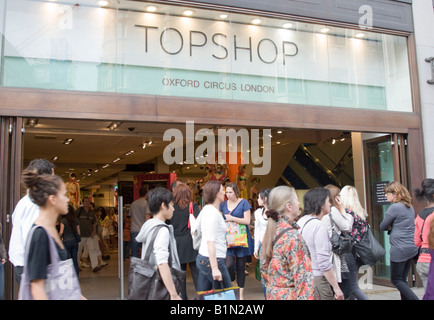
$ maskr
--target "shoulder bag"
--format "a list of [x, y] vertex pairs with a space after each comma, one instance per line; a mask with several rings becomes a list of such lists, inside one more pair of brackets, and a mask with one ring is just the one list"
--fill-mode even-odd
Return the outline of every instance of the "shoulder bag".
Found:
[[[155, 239], [161, 227], [168, 227], [165, 225], [159, 225], [154, 228], [154, 231], [143, 260], [136, 257], [131, 257], [128, 279], [128, 300], [170, 300], [170, 295], [166, 288], [158, 270], [158, 266], [149, 263], [150, 257], [153, 250]], [[176, 290], [179, 294], [181, 292], [182, 286], [186, 279], [186, 272], [172, 267], [172, 259], [171, 246], [169, 241], [169, 259], [168, 263]]]
[[352, 241], [351, 237], [347, 233], [343, 232], [342, 231], [340, 235], [334, 228], [335, 223], [330, 212], [329, 216], [331, 225], [332, 234], [330, 238], [330, 241], [332, 245], [332, 252], [340, 256], [346, 253], [347, 253], [351, 252], [352, 246]]
[[381, 244], [376, 240], [372, 233], [369, 224], [367, 226], [367, 231], [364, 237], [357, 243], [353, 244], [353, 252], [356, 260], [362, 265], [366, 265], [373, 266], [385, 255], [385, 251]]
[[21, 280], [18, 297], [19, 300], [34, 300], [31, 291], [31, 284], [29, 278], [29, 273], [27, 260], [30, 243], [35, 230], [40, 227], [44, 229], [47, 235], [49, 241], [50, 259], [50, 263], [47, 267], [47, 279], [45, 279], [45, 289], [48, 296], [49, 300], [81, 300], [81, 290], [77, 274], [74, 267], [72, 259], [62, 260], [60, 258], [53, 238], [48, 233], [44, 227], [40, 226], [34, 226], [31, 230], [28, 236], [26, 246], [26, 263], [25, 263]]

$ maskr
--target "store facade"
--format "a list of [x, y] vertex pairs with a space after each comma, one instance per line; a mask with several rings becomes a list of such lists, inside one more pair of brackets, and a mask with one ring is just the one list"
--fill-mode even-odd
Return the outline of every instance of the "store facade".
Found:
[[[21, 196], [20, 175], [22, 168], [22, 130], [25, 118], [97, 119], [170, 123], [184, 123], [191, 121], [204, 124], [272, 128], [290, 128], [324, 130], [336, 129], [353, 132], [353, 144], [359, 143], [359, 159], [356, 186], [361, 192], [368, 209], [380, 218], [385, 208], [375, 202], [375, 186], [385, 181], [399, 180], [410, 189], [419, 186], [425, 175], [424, 152], [413, 27], [411, 1], [372, 1], [367, 5], [358, 0], [338, 4], [334, 1], [298, 1], [290, 5], [285, 1], [274, 1], [272, 5], [264, 2], [238, 1], [236, 7], [229, 1], [95, 1], [48, 1], [0, 0], [1, 55], [0, 78], [1, 153], [2, 211], [3, 237], [10, 235], [10, 214]], [[394, 160], [386, 165], [380, 157], [381, 151], [390, 151]], [[7, 267], [7, 289], [11, 287], [12, 271]], [[384, 168], [374, 175], [371, 168]]]

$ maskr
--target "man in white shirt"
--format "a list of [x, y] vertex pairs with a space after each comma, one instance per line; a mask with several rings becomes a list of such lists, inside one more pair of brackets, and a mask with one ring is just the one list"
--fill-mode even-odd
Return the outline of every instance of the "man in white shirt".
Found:
[[[39, 206], [33, 203], [27, 191], [27, 193], [17, 204], [12, 215], [12, 231], [9, 246], [9, 260], [14, 266], [14, 273], [15, 279], [19, 286], [23, 269], [25, 254], [26, 242], [28, 234], [34, 222], [40, 213]], [[43, 159], [34, 159], [29, 164], [27, 168], [29, 170], [36, 170], [40, 174], [54, 174], [54, 164], [47, 160]]]

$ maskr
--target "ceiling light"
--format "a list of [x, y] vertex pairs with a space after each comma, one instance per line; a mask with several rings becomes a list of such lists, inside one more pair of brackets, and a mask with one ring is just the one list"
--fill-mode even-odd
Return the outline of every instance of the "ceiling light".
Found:
[[222, 19], [226, 19], [230, 16], [227, 14], [221, 14], [218, 16]]
[[188, 16], [192, 16], [193, 15], [193, 11], [191, 10], [185, 10], [184, 12], [183, 10], [183, 15]]
[[101, 1], [98, 1], [98, 5], [101, 6], [107, 6], [108, 5], [108, 1], [103, 0], [99, 0]]
[[75, 139], [69, 138], [67, 140], [66, 138], [63, 142], [63, 144], [67, 145], [71, 144], [74, 140]]
[[58, 156], [54, 156], [52, 159], [52, 161], [56, 161], [60, 158]]
[[286, 23], [285, 23], [281, 26], [284, 28], [288, 29], [294, 26], [293, 25], [293, 24], [288, 22]]
[[110, 166], [110, 164], [106, 164], [101, 167], [104, 169]]
[[280, 130], [276, 132], [279, 134], [282, 134], [282, 130]]
[[366, 35], [363, 33], [358, 33], [354, 36], [357, 38], [362, 38]]
[[326, 33], [330, 31], [330, 29], [326, 27], [321, 29], [320, 30], [321, 33]]
[[119, 121], [117, 122], [112, 122], [106, 127], [111, 131], [112, 131], [118, 128], [122, 123], [123, 122], [119, 122]]
[[253, 24], [257, 25], [261, 23], [262, 22], [261, 19], [256, 18], [258, 19], [254, 19], [250, 22]]
[[31, 128], [34, 128], [38, 123], [39, 119], [27, 119], [26, 124], [27, 125]]
[[155, 6], [147, 6], [146, 9], [147, 12], [155, 12], [157, 11], [157, 7]]

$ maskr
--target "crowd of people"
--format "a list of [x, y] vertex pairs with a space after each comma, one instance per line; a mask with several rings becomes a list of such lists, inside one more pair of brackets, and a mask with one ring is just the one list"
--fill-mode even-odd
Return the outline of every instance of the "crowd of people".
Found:
[[[252, 207], [246, 199], [239, 197], [238, 185], [229, 183], [224, 187], [218, 180], [209, 180], [204, 186], [202, 196], [203, 206], [200, 211], [194, 203], [194, 209], [188, 209], [191, 197], [188, 186], [180, 182], [173, 190], [174, 200], [167, 202], [175, 207], [171, 218], [160, 222], [170, 224], [177, 244], [179, 259], [184, 271], [189, 263], [195, 288], [198, 293], [215, 289], [239, 287], [240, 299], [244, 299], [244, 289], [247, 257], [253, 255], [260, 261], [261, 281], [265, 299], [334, 300], [368, 300], [368, 296], [358, 287], [359, 268], [364, 264], [353, 251], [336, 253], [332, 248], [331, 238], [333, 230], [340, 234], [346, 234], [353, 245], [363, 240], [369, 231], [368, 214], [361, 204], [356, 187], [346, 186], [341, 189], [332, 185], [310, 190], [304, 195], [302, 212], [297, 194], [292, 187], [284, 186], [260, 190], [258, 197], [259, 208], [251, 215]], [[433, 269], [429, 264], [434, 247], [428, 243], [434, 240], [433, 205], [434, 183], [431, 190], [427, 178], [416, 192], [418, 200], [425, 199], [429, 205], [416, 218], [408, 190], [398, 182], [389, 183], [385, 188], [386, 196], [391, 204], [380, 226], [381, 230], [389, 231], [391, 252], [390, 256], [391, 282], [399, 291], [403, 300], [418, 300], [406, 281], [412, 260], [418, 258], [418, 269], [426, 291], [424, 299], [431, 299], [434, 290]], [[253, 217], [255, 226], [253, 237], [247, 233], [248, 245], [236, 248], [228, 247], [226, 239], [227, 229], [225, 222], [230, 221], [249, 226]], [[198, 252], [193, 248], [189, 218], [193, 214], [203, 234]], [[180, 299], [188, 299], [184, 285]], [[149, 193], [166, 192], [157, 188]], [[150, 232], [148, 227], [145, 235]]]
[[[157, 267], [171, 299], [188, 299], [185, 280], [180, 290], [176, 289], [171, 273], [171, 268], [190, 270], [196, 293], [239, 287], [239, 299], [244, 299], [246, 268], [253, 255], [259, 262], [260, 278], [265, 300], [367, 300], [368, 296], [358, 286], [359, 269], [363, 264], [353, 250], [341, 252], [334, 250], [331, 239], [335, 233], [348, 237], [353, 246], [362, 241], [369, 231], [368, 214], [361, 204], [356, 188], [347, 185], [341, 189], [332, 185], [308, 190], [302, 200], [302, 207], [294, 187], [282, 186], [260, 190], [257, 199], [258, 208], [254, 212], [251, 203], [240, 196], [240, 191], [236, 183], [223, 184], [217, 180], [208, 180], [202, 188], [201, 204], [194, 203], [190, 186], [178, 181], [171, 190], [160, 187], [140, 190], [140, 198], [133, 202], [124, 221], [124, 247], [127, 259], [131, 256], [143, 258], [151, 238], [155, 239], [149, 262]], [[23, 181], [28, 189], [27, 193], [18, 203], [12, 216], [13, 225], [9, 250], [9, 261], [13, 264], [16, 282], [20, 284], [24, 270], [33, 299], [49, 299], [46, 283], [51, 259], [49, 244], [54, 239], [60, 260], [72, 259], [77, 278], [82, 267], [90, 266], [95, 273], [106, 265], [115, 233], [113, 226], [118, 220], [103, 208], [93, 208], [89, 197], [83, 198], [82, 205], [75, 210], [68, 202], [65, 183], [54, 172], [54, 164], [41, 158], [32, 161], [23, 173]], [[391, 203], [380, 225], [381, 230], [389, 233], [391, 282], [399, 291], [403, 300], [418, 300], [406, 281], [413, 261], [417, 260], [417, 270], [426, 291], [423, 299], [434, 299], [434, 267], [431, 263], [434, 251], [434, 179], [425, 179], [415, 193], [415, 198], [425, 204], [425, 208], [415, 215], [410, 192], [399, 182], [390, 182], [384, 189], [387, 199]], [[227, 248], [227, 222], [247, 226], [246, 245]], [[201, 230], [200, 246], [194, 248], [192, 235], [197, 228]], [[2, 240], [0, 246], [1, 267], [8, 259]], [[163, 224], [169, 228], [159, 228], [158, 234], [153, 235], [154, 228]], [[0, 268], [0, 286], [3, 286], [3, 269]], [[254, 225], [253, 234], [250, 233], [249, 225]], [[31, 237], [26, 239], [31, 229]]]

